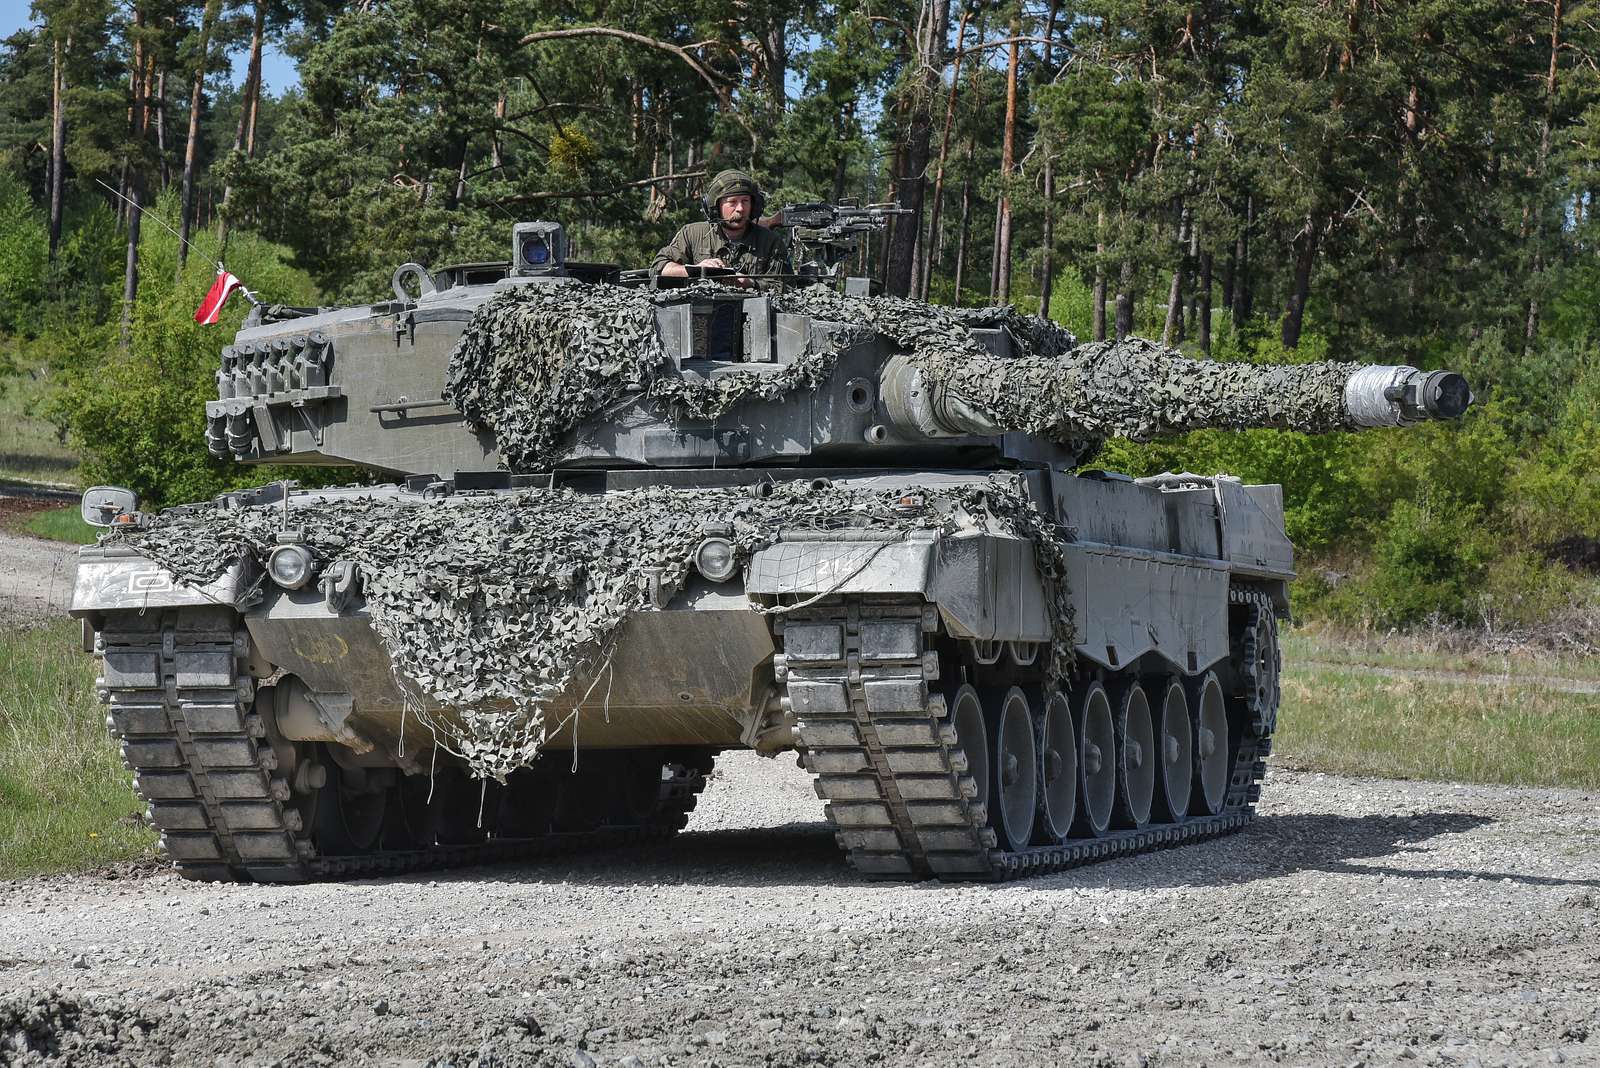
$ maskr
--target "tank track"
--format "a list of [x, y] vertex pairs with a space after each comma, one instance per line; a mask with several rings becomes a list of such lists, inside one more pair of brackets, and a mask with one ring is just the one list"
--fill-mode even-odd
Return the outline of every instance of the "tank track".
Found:
[[[934, 645], [940, 622], [932, 605], [878, 604], [862, 598], [846, 598], [785, 618], [777, 627], [784, 647], [774, 662], [803, 752], [802, 765], [814, 775], [816, 790], [852, 867], [871, 878], [1004, 879], [1061, 871], [1090, 863], [1217, 837], [1239, 830], [1253, 821], [1271, 735], [1255, 732], [1255, 717], [1230, 713], [1235, 749], [1223, 811], [1219, 814], [1047, 845], [1015, 850], [997, 849], [997, 837], [948, 717], [945, 699], [938, 691], [942, 658]], [[1271, 612], [1266, 593], [1246, 586], [1230, 589], [1230, 604]]]
[[707, 778], [701, 770], [679, 765], [662, 785], [661, 807], [650, 823], [454, 845], [331, 856], [319, 854], [294, 803], [260, 714], [250, 710], [256, 687], [243, 668], [249, 638], [231, 610], [170, 611], [111, 617], [97, 642], [104, 671], [96, 686], [101, 701], [109, 706], [107, 728], [121, 740], [121, 754], [160, 834], [162, 847], [181, 875], [198, 880], [284, 882], [367, 877], [554, 856], [643, 843], [668, 837], [683, 827]]

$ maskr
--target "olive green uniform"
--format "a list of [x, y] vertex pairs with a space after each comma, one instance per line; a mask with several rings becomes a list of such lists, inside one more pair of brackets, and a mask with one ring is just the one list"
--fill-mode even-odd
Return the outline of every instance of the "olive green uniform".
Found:
[[681, 228], [670, 243], [657, 254], [651, 269], [653, 275], [659, 275], [663, 267], [670, 262], [693, 265], [707, 258], [719, 258], [728, 267], [750, 275], [792, 272], [788, 241], [768, 229], [752, 222], [740, 240], [730, 242], [720, 226], [707, 222], [693, 222]]

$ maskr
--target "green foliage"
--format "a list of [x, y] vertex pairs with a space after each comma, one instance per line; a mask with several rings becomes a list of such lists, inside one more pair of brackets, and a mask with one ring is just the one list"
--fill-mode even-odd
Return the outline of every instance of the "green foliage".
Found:
[[34, 209], [22, 184], [10, 173], [0, 169], [0, 332], [32, 334], [37, 332], [45, 299], [48, 268], [48, 246], [45, 222]]
[[1559, 393], [1564, 400], [1549, 432], [1538, 439], [1527, 461], [1519, 465], [1506, 490], [1516, 527], [1539, 542], [1553, 541], [1567, 534], [1600, 532], [1600, 364], [1592, 353], [1590, 365], [1575, 379], [1562, 384]]
[[[153, 505], [203, 499], [230, 488], [267, 481], [276, 475], [271, 469], [245, 467], [211, 458], [204, 449], [205, 401], [214, 398], [218, 352], [249, 310], [245, 300], [235, 296], [217, 326], [196, 325], [192, 314], [214, 279], [214, 262], [197, 249], [180, 276], [177, 272], [177, 240], [171, 233], [147, 218], [140, 249], [143, 281], [134, 310], [130, 344], [126, 353], [114, 345], [97, 360], [80, 361], [55, 408], [83, 457], [83, 479], [128, 486]], [[288, 252], [249, 233], [235, 233], [229, 242], [229, 268], [268, 298], [285, 303], [317, 303], [317, 291], [305, 274], [288, 265]], [[151, 214], [171, 221], [176, 209], [169, 196]], [[290, 477], [307, 478], [303, 468]]]
[[1373, 568], [1365, 584], [1365, 607], [1373, 624], [1381, 628], [1411, 626], [1436, 618], [1459, 623], [1471, 622], [1476, 591], [1480, 586], [1488, 551], [1456, 523], [1458, 515], [1403, 500], [1397, 502], [1380, 529]]

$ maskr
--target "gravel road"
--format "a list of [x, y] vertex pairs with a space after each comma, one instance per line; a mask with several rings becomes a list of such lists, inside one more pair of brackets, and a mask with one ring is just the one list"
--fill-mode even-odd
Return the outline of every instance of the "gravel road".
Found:
[[[0, 529], [0, 625], [34, 622], [64, 614], [70, 602], [76, 566], [77, 546], [20, 535]], [[57, 501], [36, 501], [0, 494], [0, 515], [58, 505]]]
[[41, 1049], [67, 1063], [419, 1063], [467, 1065], [1114, 1064], [1600, 1064], [1600, 796], [1572, 792], [1353, 780], [1274, 769], [1258, 823], [1229, 839], [1007, 885], [863, 884], [842, 865], [806, 777], [792, 763], [736, 754], [722, 761], [687, 834], [649, 850], [418, 877], [303, 886], [206, 886], [143, 870], [0, 884], [0, 1062], [38, 1063]]

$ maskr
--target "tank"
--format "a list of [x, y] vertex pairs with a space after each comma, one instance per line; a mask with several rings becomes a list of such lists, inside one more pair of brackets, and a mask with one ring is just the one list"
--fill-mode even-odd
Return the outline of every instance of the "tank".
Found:
[[651, 841], [682, 828], [719, 752], [796, 753], [854, 870], [873, 878], [996, 879], [1224, 836], [1252, 821], [1280, 704], [1277, 621], [1286, 616], [1294, 561], [1279, 487], [1184, 473], [1137, 480], [1090, 466], [1106, 437], [1142, 439], [1204, 427], [1345, 431], [1460, 416], [1472, 395], [1452, 372], [1334, 363], [1266, 367], [1192, 360], [1145, 341], [1081, 344], [1058, 326], [1003, 308], [954, 310], [867, 294], [864, 282], [834, 277], [835, 255], [805, 257], [800, 277], [703, 279], [665, 290], [641, 273], [569, 261], [559, 224], [518, 224], [509, 262], [395, 271], [393, 300], [333, 310], [258, 306], [220, 357], [206, 440], [213, 455], [243, 463], [350, 465], [372, 484], [308, 490], [289, 480], [145, 515], [129, 491], [99, 486], [84, 494], [84, 517], [109, 529], [80, 555], [72, 608], [101, 667], [97, 693], [167, 855], [182, 874], [199, 879], [305, 880], [494, 861]]

